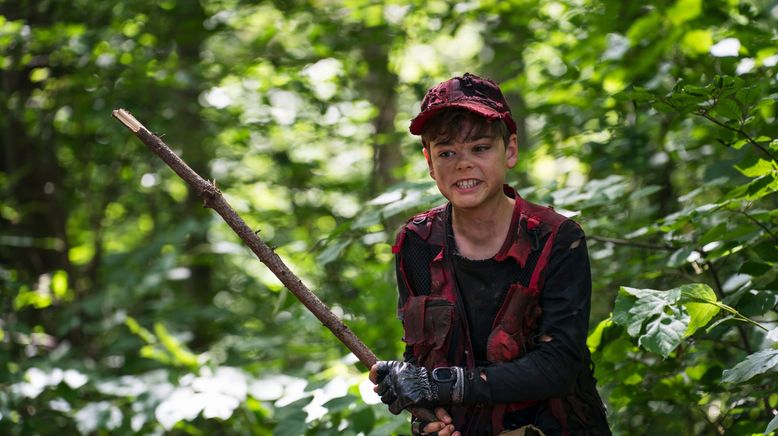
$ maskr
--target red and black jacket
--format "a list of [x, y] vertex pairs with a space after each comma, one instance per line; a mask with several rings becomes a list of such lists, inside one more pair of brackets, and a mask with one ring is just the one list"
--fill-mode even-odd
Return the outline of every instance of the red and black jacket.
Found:
[[[429, 369], [444, 366], [461, 366], [471, 368], [483, 364], [475, 361], [466, 312], [458, 286], [452, 259], [449, 234], [450, 205], [444, 205], [415, 216], [399, 232], [393, 250], [397, 255], [397, 270], [401, 299], [398, 313], [403, 322], [407, 347], [406, 358]], [[580, 230], [576, 224], [551, 209], [525, 201], [506, 185], [505, 193], [516, 200], [511, 233], [494, 260], [516, 262], [522, 273], [522, 279], [510, 284], [494, 320], [486, 345], [486, 358], [491, 365], [517, 361], [535, 348], [539, 325], [543, 312], [541, 301], [548, 266], [557, 235], [562, 225]], [[551, 411], [567, 434], [567, 416], [577, 408], [561, 398], [549, 398], [541, 393], [524, 395], [520, 400], [468, 408], [460, 407], [451, 411], [457, 429], [466, 435], [497, 434], [503, 427], [506, 414], [540, 405]], [[579, 357], [581, 367], [589, 367], [590, 360], [588, 350]], [[597, 410], [602, 408], [592, 380], [586, 383], [594, 393]], [[499, 382], [500, 372], [490, 377], [490, 384]], [[574, 396], [574, 386], [570, 386], [568, 396]], [[592, 371], [580, 371], [590, 378]], [[588, 323], [588, 300], [585, 319]], [[584, 342], [587, 329], [583, 326]], [[591, 419], [583, 415], [583, 421]]]

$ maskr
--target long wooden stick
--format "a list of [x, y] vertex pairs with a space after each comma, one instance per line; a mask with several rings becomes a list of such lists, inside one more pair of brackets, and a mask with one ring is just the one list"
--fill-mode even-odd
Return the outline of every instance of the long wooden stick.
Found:
[[[113, 110], [112, 115], [133, 133], [185, 181], [204, 200], [204, 206], [215, 210], [249, 247], [261, 262], [265, 264], [282, 283], [288, 289], [365, 365], [369, 368], [377, 361], [377, 357], [285, 264], [281, 258], [266, 244], [259, 237], [230, 206], [214, 183], [204, 179], [191, 168], [157, 136], [152, 133], [128, 112], [123, 109]], [[418, 417], [426, 421], [437, 421], [435, 415], [428, 409], [415, 409], [409, 410]]]

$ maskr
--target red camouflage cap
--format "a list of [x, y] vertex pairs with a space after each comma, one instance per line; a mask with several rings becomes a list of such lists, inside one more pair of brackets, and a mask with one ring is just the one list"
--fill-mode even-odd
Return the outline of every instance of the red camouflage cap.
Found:
[[511, 133], [515, 133], [517, 129], [516, 124], [511, 115], [510, 109], [498, 85], [493, 81], [466, 72], [462, 77], [455, 77], [439, 84], [428, 91], [421, 103], [421, 111], [411, 122], [409, 129], [412, 134], [420, 136], [427, 121], [435, 115], [440, 110], [453, 107], [465, 109], [476, 113], [486, 118], [503, 120]]

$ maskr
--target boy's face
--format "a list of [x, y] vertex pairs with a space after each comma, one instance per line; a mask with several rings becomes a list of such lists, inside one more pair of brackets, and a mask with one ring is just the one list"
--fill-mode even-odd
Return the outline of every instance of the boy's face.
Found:
[[[430, 141], [424, 151], [431, 177], [435, 180], [439, 190], [456, 208], [473, 209], [492, 206], [494, 201], [503, 195], [503, 185], [505, 181], [506, 171], [516, 165], [518, 156], [518, 148], [515, 134], [510, 135], [507, 145], [501, 137], [486, 135], [471, 135], [463, 134], [452, 140]], [[474, 129], [463, 128], [463, 133]]]

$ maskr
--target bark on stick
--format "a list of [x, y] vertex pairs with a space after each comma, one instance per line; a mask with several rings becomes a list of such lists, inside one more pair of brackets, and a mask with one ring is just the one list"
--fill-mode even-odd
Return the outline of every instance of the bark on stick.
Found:
[[[215, 210], [248, 246], [257, 257], [298, 299], [312, 313], [369, 369], [377, 361], [377, 357], [286, 265], [283, 261], [245, 222], [232, 208], [224, 198], [214, 182], [205, 180], [190, 167], [157, 136], [152, 133], [128, 112], [122, 108], [112, 111], [113, 116], [132, 132], [160, 158], [204, 200], [204, 206]], [[437, 421], [433, 413], [425, 409], [411, 409], [412, 414], [426, 421]]]

